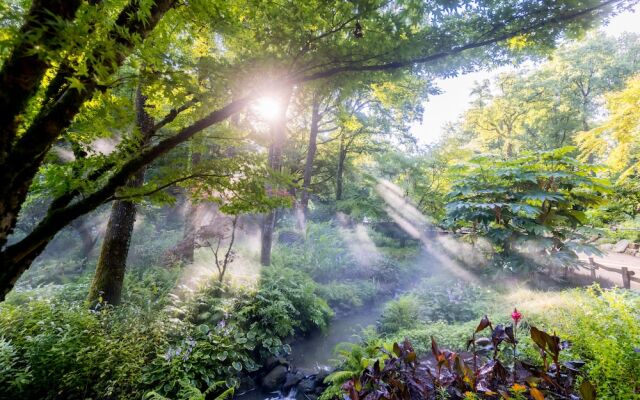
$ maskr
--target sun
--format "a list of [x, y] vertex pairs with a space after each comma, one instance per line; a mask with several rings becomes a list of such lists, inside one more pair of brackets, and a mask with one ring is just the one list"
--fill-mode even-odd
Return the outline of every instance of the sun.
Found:
[[256, 113], [262, 118], [269, 121], [274, 121], [278, 119], [281, 112], [281, 102], [275, 97], [270, 96], [262, 97], [255, 102], [253, 108]]

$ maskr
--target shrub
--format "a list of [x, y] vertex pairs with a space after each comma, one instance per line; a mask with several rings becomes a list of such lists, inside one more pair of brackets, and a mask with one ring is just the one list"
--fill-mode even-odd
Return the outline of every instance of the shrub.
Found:
[[273, 247], [272, 260], [273, 265], [303, 271], [309, 274], [314, 280], [326, 282], [332, 280], [337, 276], [343, 276], [347, 269], [355, 263], [337, 227], [330, 222], [320, 223], [308, 222], [305, 234], [305, 240], [297, 243], [284, 245], [279, 244]]
[[[463, 342], [471, 344], [471, 357], [447, 350], [442, 350], [433, 335], [430, 340], [432, 363], [420, 362], [417, 351], [409, 340], [405, 339], [401, 342], [383, 343], [376, 351], [365, 354], [358, 345], [349, 353], [344, 356], [340, 369], [327, 377], [324, 382], [332, 384], [323, 395], [322, 399], [339, 398], [382, 400], [387, 399], [417, 399], [456, 398], [482, 398], [500, 395], [505, 398], [527, 399], [576, 397], [578, 390], [584, 400], [593, 400], [597, 397], [592, 383], [580, 378], [579, 368], [585, 363], [578, 361], [562, 362], [559, 354], [570, 346], [557, 336], [530, 326], [524, 327], [519, 324], [522, 315], [515, 309], [511, 316], [514, 323], [506, 325], [492, 323], [487, 316], [483, 317], [478, 325], [472, 328]], [[520, 361], [516, 349], [521, 338], [526, 331], [542, 356], [544, 362], [538, 365]], [[526, 369], [528, 374], [518, 373], [518, 365]], [[339, 384], [343, 393], [335, 391]], [[484, 333], [488, 333], [488, 337], [479, 338]]]
[[324, 329], [333, 314], [326, 301], [317, 295], [317, 285], [303, 272], [281, 267], [269, 267], [263, 269], [258, 288], [247, 288], [230, 291], [228, 287], [222, 286], [217, 282], [201, 291], [187, 306], [188, 310], [187, 314], [190, 321], [199, 324], [233, 326], [239, 331], [250, 332], [257, 338], [259, 354], [263, 357], [278, 353], [286, 349], [281, 340], [297, 333], [307, 333], [316, 329]]
[[418, 354], [424, 354], [431, 351], [431, 336], [437, 337], [439, 343], [447, 348], [455, 350], [465, 350], [464, 345], [466, 340], [477, 323], [476, 321], [470, 321], [466, 323], [449, 324], [442, 321], [427, 323], [421, 323], [409, 329], [403, 329], [385, 336], [385, 339], [389, 341], [401, 341], [407, 338], [411, 342]]
[[459, 280], [446, 279], [442, 277], [431, 277], [423, 280], [417, 288], [411, 291], [417, 297], [420, 309], [420, 315], [423, 320], [429, 321], [464, 322], [474, 320], [482, 316], [487, 304], [495, 295], [492, 291], [472, 283]]
[[139, 384], [142, 368], [148, 359], [164, 342], [162, 325], [154, 322], [138, 309], [118, 310], [107, 308], [99, 313], [93, 313], [82, 303], [72, 303], [53, 300], [35, 300], [25, 305], [16, 306], [4, 303], [0, 308], [0, 333], [11, 346], [11, 350], [4, 346], [3, 354], [9, 354], [12, 360], [10, 370], [4, 369], [0, 381], [6, 381], [9, 375], [10, 384], [3, 394], [10, 398], [32, 398], [51, 399], [56, 398], [79, 399], [90, 397], [139, 398], [142, 394]]
[[640, 308], [640, 296], [629, 291], [615, 290], [603, 290], [596, 286], [584, 290], [574, 291], [574, 307], [567, 309], [558, 309], [547, 318], [549, 325], [556, 327], [561, 334], [569, 339], [574, 344], [570, 352], [586, 361], [589, 378], [597, 386], [599, 398], [624, 399], [637, 398], [640, 382], [640, 320], [637, 313]]
[[359, 281], [345, 281], [341, 282], [335, 281], [325, 284], [318, 285], [318, 292], [319, 296], [326, 300], [332, 308], [339, 308], [347, 310], [361, 307], [368, 302], [372, 301], [375, 297], [376, 293], [376, 287], [371, 281], [361, 280]]
[[252, 372], [258, 369], [259, 365], [254, 361], [252, 354], [257, 345], [255, 335], [250, 332], [246, 333], [221, 324], [212, 328], [206, 325], [192, 326], [187, 325], [180, 338], [168, 346], [163, 354], [157, 356], [154, 361], [145, 368], [142, 383], [153, 389], [146, 396], [152, 398], [160, 396], [175, 399], [204, 399], [205, 395], [212, 393], [233, 393], [234, 388], [238, 385], [240, 372]]
[[292, 335], [296, 332], [306, 333], [316, 329], [324, 329], [333, 314], [326, 302], [316, 294], [317, 287], [314, 281], [302, 272], [286, 268], [270, 267], [264, 269], [259, 288], [254, 296], [245, 297], [239, 313], [248, 321], [257, 323], [263, 331], [281, 338]]
[[390, 302], [386, 305], [381, 319], [380, 330], [383, 333], [394, 333], [404, 329], [410, 329], [416, 327], [419, 322], [419, 308], [418, 301], [414, 295], [404, 295], [398, 299]]

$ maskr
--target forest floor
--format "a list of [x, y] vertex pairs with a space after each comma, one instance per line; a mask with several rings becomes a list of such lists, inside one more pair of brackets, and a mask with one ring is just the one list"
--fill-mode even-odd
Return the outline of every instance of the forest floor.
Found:
[[[640, 257], [631, 256], [631, 255], [612, 252], [604, 252], [603, 256], [593, 256], [594, 261], [599, 264], [618, 269], [622, 267], [626, 267], [631, 271], [635, 272], [634, 278], [640, 278]], [[610, 283], [612, 285], [622, 286], [622, 274], [602, 269], [598, 269], [596, 273], [599, 282], [604, 285]], [[576, 274], [587, 276], [589, 276], [590, 271], [581, 268]], [[640, 290], [640, 283], [632, 281], [631, 284], [631, 289]], [[581, 260], [588, 263], [589, 256], [583, 253], [579, 255]]]

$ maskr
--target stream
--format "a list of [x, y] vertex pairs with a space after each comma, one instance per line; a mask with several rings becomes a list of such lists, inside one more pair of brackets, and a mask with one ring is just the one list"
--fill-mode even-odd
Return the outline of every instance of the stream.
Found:
[[[334, 350], [339, 343], [347, 342], [356, 343], [360, 341], [360, 334], [362, 329], [370, 325], [375, 325], [382, 312], [387, 299], [380, 299], [375, 303], [364, 306], [355, 312], [334, 318], [325, 332], [316, 332], [308, 336], [300, 338], [291, 344], [291, 353], [289, 357], [292, 368], [316, 373], [321, 370], [333, 367], [332, 361], [335, 357]], [[292, 400], [296, 398], [295, 387], [291, 392], [286, 394], [275, 392], [266, 394], [257, 389], [238, 395], [235, 399], [250, 400]]]

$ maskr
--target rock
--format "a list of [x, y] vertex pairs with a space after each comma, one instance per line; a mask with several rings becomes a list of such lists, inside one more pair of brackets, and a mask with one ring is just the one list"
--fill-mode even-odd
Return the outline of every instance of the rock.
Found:
[[286, 380], [287, 372], [288, 368], [283, 365], [277, 365], [267, 374], [262, 378], [262, 387], [268, 391], [274, 391], [279, 389]]
[[614, 252], [619, 253], [623, 253], [627, 248], [631, 242], [629, 240], [623, 239], [616, 243], [612, 250]]
[[599, 248], [603, 251], [612, 251], [614, 246], [614, 245], [610, 243], [606, 243], [599, 246]]
[[315, 376], [311, 376], [303, 379], [299, 382], [298, 386], [298, 393], [310, 393], [314, 392], [317, 385], [316, 384]]
[[243, 375], [242, 377], [241, 375], [240, 381], [239, 392], [243, 392], [253, 390], [257, 387], [255, 380], [251, 377], [247, 375]]
[[266, 360], [264, 364], [264, 368], [267, 370], [270, 370], [279, 365], [289, 366], [289, 362], [283, 357], [269, 356]]
[[291, 387], [295, 386], [305, 377], [303, 373], [302, 373], [298, 371], [294, 373], [289, 373], [286, 375], [286, 379], [284, 384], [283, 385], [283, 389], [286, 393]]
[[315, 379], [316, 385], [320, 385], [320, 386], [324, 385], [324, 380], [330, 373], [330, 371], [329, 370], [321, 369], [316, 375]]
[[317, 400], [318, 396], [317, 396], [314, 394], [309, 393], [297, 392], [296, 395], [296, 400]]

